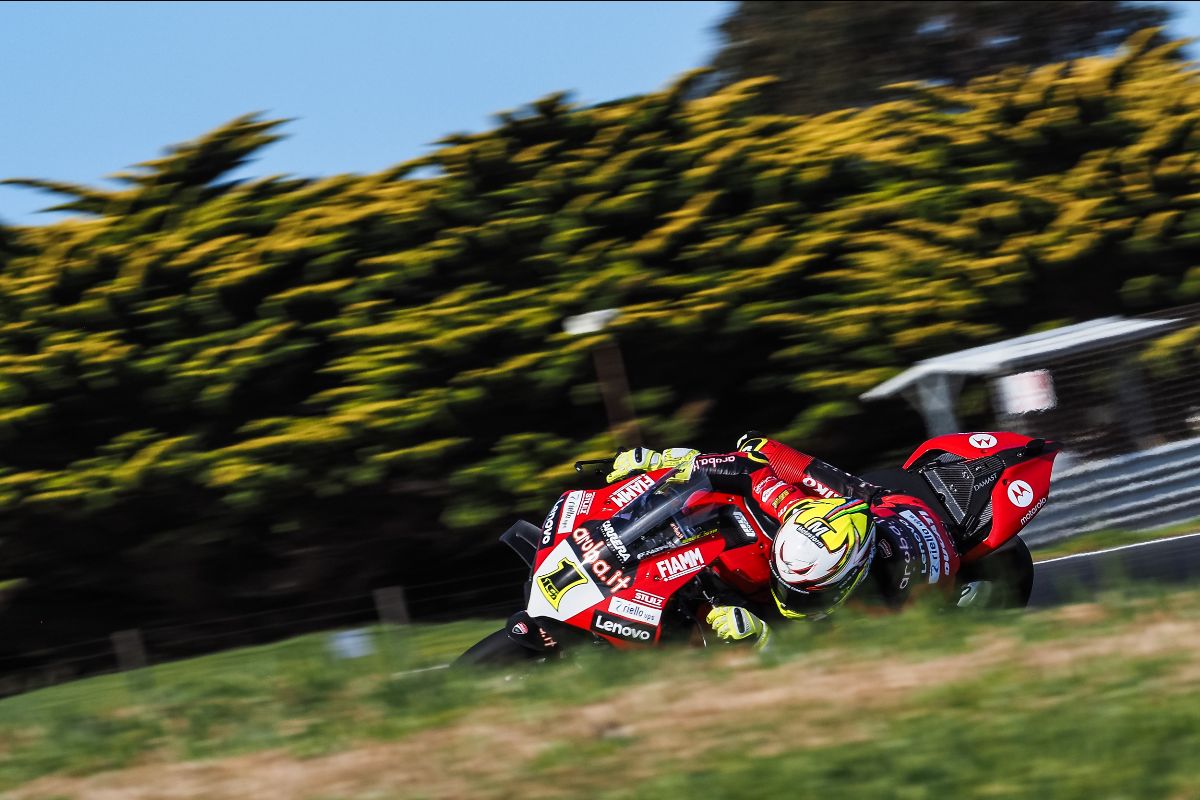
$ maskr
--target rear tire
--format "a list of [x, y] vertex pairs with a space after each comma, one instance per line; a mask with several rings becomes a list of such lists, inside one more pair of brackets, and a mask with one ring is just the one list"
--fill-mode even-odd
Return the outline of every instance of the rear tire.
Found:
[[544, 660], [544, 654], [528, 649], [509, 638], [507, 629], [502, 629], [489, 635], [471, 647], [452, 663], [452, 669], [464, 666], [507, 666]]
[[995, 609], [1026, 608], [1033, 588], [1034, 572], [1032, 556], [1027, 546], [1020, 537], [1015, 537], [1005, 545], [976, 562], [966, 565], [959, 573], [959, 586], [974, 581], [989, 581], [995, 585], [985, 607]]

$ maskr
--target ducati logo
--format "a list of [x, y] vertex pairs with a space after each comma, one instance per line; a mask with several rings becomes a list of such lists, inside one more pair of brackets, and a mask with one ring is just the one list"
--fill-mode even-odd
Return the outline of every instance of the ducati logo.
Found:
[[981, 450], [991, 448], [995, 446], [997, 442], [996, 438], [989, 434], [978, 433], [971, 436], [969, 440], [970, 444], [974, 447]]
[[1021, 508], [1025, 508], [1031, 505], [1034, 498], [1034, 494], [1033, 490], [1029, 484], [1021, 480], [1015, 480], [1008, 488], [1007, 492], [1010, 502], [1015, 506]]

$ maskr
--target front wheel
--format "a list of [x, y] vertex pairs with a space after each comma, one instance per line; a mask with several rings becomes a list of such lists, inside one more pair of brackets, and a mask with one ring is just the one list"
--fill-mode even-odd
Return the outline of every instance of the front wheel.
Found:
[[543, 660], [545, 656], [519, 644], [510, 638], [506, 627], [489, 635], [468, 649], [451, 664], [452, 668], [467, 666], [505, 666]]

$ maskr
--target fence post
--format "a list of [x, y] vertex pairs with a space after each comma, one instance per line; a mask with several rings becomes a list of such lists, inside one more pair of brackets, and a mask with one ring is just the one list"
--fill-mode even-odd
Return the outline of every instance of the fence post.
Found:
[[127, 673], [127, 679], [130, 689], [135, 690], [153, 687], [153, 679], [146, 668], [148, 664], [143, 640], [139, 629], [130, 629], [114, 632], [110, 637], [116, 653], [119, 670]]
[[373, 596], [379, 618], [383, 625], [380, 649], [384, 656], [388, 671], [404, 664], [405, 648], [402, 647], [401, 631], [411, 622], [404, 591], [401, 586], [392, 586], [373, 590]]
[[378, 615], [383, 623], [399, 626], [407, 625], [411, 622], [408, 610], [404, 591], [402, 587], [394, 586], [374, 590], [373, 595]]

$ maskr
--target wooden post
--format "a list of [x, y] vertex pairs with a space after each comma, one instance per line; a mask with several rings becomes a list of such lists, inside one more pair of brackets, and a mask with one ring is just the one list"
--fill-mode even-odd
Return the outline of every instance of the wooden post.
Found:
[[119, 670], [129, 673], [127, 677], [130, 688], [135, 690], [152, 687], [154, 681], [146, 668], [148, 663], [141, 633], [139, 629], [129, 629], [113, 633], [110, 637], [116, 653]]
[[640, 432], [633, 407], [631, 395], [622, 357], [617, 344], [613, 339], [608, 338], [594, 347], [593, 354], [599, 386], [609, 420], [610, 431], [618, 449], [625, 449], [641, 444]]
[[403, 588], [398, 586], [375, 589], [373, 594], [378, 616], [383, 625], [379, 649], [384, 661], [384, 667], [389, 673], [405, 665], [406, 650], [403, 646], [401, 631], [411, 622]]
[[402, 587], [394, 586], [374, 590], [373, 595], [378, 615], [381, 621], [386, 624], [400, 626], [407, 625], [411, 622], [408, 610], [404, 591]]

